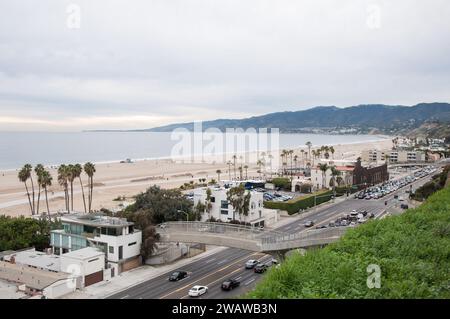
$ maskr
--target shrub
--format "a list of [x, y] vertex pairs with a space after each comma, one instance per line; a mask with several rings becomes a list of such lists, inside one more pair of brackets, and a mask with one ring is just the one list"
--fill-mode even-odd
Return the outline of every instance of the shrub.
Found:
[[332, 198], [334, 192], [327, 190], [326, 191], [322, 191], [314, 193], [304, 197], [300, 197], [286, 202], [264, 202], [264, 207], [271, 209], [278, 209], [287, 211], [289, 214], [293, 214], [297, 213], [301, 210], [308, 209], [306, 208], [314, 207], [314, 201], [315, 203], [314, 197], [317, 196], [316, 201], [316, 205], [318, 205], [328, 201]]

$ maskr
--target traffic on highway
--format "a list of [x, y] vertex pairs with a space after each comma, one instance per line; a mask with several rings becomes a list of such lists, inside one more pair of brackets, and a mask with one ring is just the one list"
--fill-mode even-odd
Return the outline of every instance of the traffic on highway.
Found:
[[[107, 297], [113, 299], [176, 299], [199, 298], [221, 299], [237, 297], [252, 289], [270, 267], [275, 267], [280, 264], [274, 256], [259, 252], [252, 252], [235, 248], [225, 248], [219, 252], [210, 255], [183, 266], [182, 269], [177, 269]], [[307, 231], [312, 225], [316, 228], [332, 227], [355, 226], [372, 218], [377, 219], [384, 215], [387, 209], [399, 205], [398, 197], [404, 192], [403, 186], [410, 185], [408, 189], [413, 191], [428, 181], [437, 169], [433, 167], [428, 167], [413, 174], [414, 178], [409, 183], [405, 183], [408, 179], [402, 178], [391, 184], [399, 187], [391, 187], [392, 191], [379, 198], [374, 197], [370, 200], [364, 201], [351, 197], [323, 204], [318, 208], [293, 217], [288, 217], [290, 221], [274, 230], [290, 234]]]

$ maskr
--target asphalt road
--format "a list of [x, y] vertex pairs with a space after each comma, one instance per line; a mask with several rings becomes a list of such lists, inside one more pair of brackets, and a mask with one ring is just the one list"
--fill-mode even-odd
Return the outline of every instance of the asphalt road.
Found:
[[[188, 272], [189, 276], [177, 282], [169, 282], [168, 278], [171, 272], [147, 281], [108, 297], [110, 299], [182, 299], [189, 298], [188, 290], [195, 285], [204, 285], [208, 287], [208, 293], [198, 298], [219, 299], [236, 297], [252, 289], [263, 275], [254, 273], [253, 270], [246, 270], [244, 266], [247, 260], [252, 259], [268, 260], [272, 256], [262, 253], [251, 252], [234, 248], [229, 248], [225, 250], [188, 264], [180, 269]], [[347, 214], [354, 209], [358, 211], [365, 210], [376, 215], [375, 219], [381, 217], [386, 209], [399, 204], [398, 200], [393, 199], [395, 195], [405, 196], [405, 191], [410, 189], [409, 184], [397, 191], [377, 200], [354, 199], [353, 197], [336, 203], [329, 203], [319, 208], [311, 215], [306, 217], [299, 215], [293, 222], [275, 229], [288, 233], [297, 233], [306, 230], [304, 223], [310, 220], [314, 221], [315, 226], [325, 225], [334, 220], [342, 214]], [[240, 286], [231, 291], [221, 291], [221, 283], [229, 278], [235, 278], [242, 282]], [[431, 176], [427, 176], [413, 183], [413, 190], [430, 180]], [[388, 205], [385, 205], [384, 201], [388, 201]]]

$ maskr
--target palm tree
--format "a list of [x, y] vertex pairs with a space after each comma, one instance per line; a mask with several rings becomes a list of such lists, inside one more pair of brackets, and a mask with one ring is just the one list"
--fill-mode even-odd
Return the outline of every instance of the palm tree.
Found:
[[25, 184], [25, 186], [29, 202], [30, 206], [31, 214], [34, 215], [34, 209], [27, 183], [28, 179], [32, 178], [31, 177], [31, 174], [32, 168], [30, 164], [26, 164], [19, 172], [18, 175], [18, 179]]
[[311, 158], [311, 151], [312, 143], [309, 141], [307, 141], [305, 145], [308, 147], [309, 158]]
[[44, 170], [42, 173], [41, 180], [41, 187], [44, 189], [45, 193], [47, 210], [47, 214], [50, 221], [51, 220], [50, 216], [50, 212], [48, 198], [48, 187], [52, 185], [52, 181], [53, 179], [49, 171]]
[[67, 166], [67, 176], [68, 182], [70, 186], [70, 202], [72, 212], [74, 210], [74, 206], [73, 204], [74, 200], [73, 185], [75, 178], [75, 166], [71, 164]]
[[236, 179], [236, 165], [237, 155], [233, 155], [232, 159], [233, 157], [234, 176], [235, 181]]
[[244, 166], [246, 179], [248, 179], [248, 167], [249, 169], [248, 165], [246, 165]]
[[231, 168], [232, 162], [230, 161], [227, 162], [228, 167], [229, 179], [231, 182]]
[[341, 175], [341, 173], [335, 166], [331, 166], [331, 174], [333, 182], [333, 192], [335, 195], [335, 190], [337, 182], [337, 177]]
[[220, 174], [223, 172], [219, 169], [217, 170], [216, 171], [216, 172], [218, 176], [218, 181], [220, 184]]
[[259, 178], [261, 179], [261, 171], [262, 173], [261, 167], [265, 164], [260, 160], [257, 161], [257, 162], [259, 174]]
[[293, 159], [293, 155], [294, 151], [292, 150], [288, 150], [287, 153], [288, 156], [289, 154], [290, 158], [290, 174], [292, 178], [292, 169]]
[[300, 151], [301, 152], [302, 166], [304, 166], [304, 158], [305, 152], [302, 148]]
[[243, 180], [243, 167], [241, 166], [240, 165], [238, 169], [239, 171], [240, 180]]
[[318, 165], [320, 170], [322, 171], [322, 188], [324, 188], [326, 183], [326, 172], [328, 169], [329, 168], [327, 164], [325, 162], [324, 164], [320, 163]]
[[40, 164], [36, 165], [34, 172], [35, 171], [37, 178], [38, 190], [38, 194], [36, 210], [36, 214], [39, 215], [40, 199], [41, 191], [42, 179], [42, 175], [44, 171], [44, 168], [42, 164]]
[[63, 164], [59, 166], [58, 171], [58, 181], [59, 185], [63, 188], [65, 196], [65, 202], [66, 210], [70, 213], [69, 197], [68, 190], [68, 167]]
[[294, 158], [295, 170], [297, 170], [298, 155], [295, 155]]
[[[73, 168], [73, 176], [74, 178], [78, 178], [82, 192], [82, 194], [84, 209], [85, 213], [87, 213], [86, 201], [85, 196], [84, 189], [81, 177], [83, 170], [82, 166], [80, 164], [76, 164]], [[72, 208], [73, 210], [73, 207]]]
[[331, 151], [332, 157], [334, 160], [334, 156], [335, 150], [333, 146], [330, 146], [329, 149], [330, 153]]
[[87, 175], [88, 175], [89, 183], [88, 202], [88, 210], [90, 214], [92, 212], [93, 192], [93, 177], [96, 171], [95, 166], [95, 165], [90, 162], [89, 162], [84, 165], [84, 170]]

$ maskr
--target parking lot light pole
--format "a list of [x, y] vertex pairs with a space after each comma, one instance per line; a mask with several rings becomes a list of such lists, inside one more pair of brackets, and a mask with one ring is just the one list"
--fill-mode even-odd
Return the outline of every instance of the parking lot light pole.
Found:
[[186, 215], [186, 221], [189, 222], [189, 214], [186, 212], [182, 210], [177, 210], [177, 212], [182, 213]]

